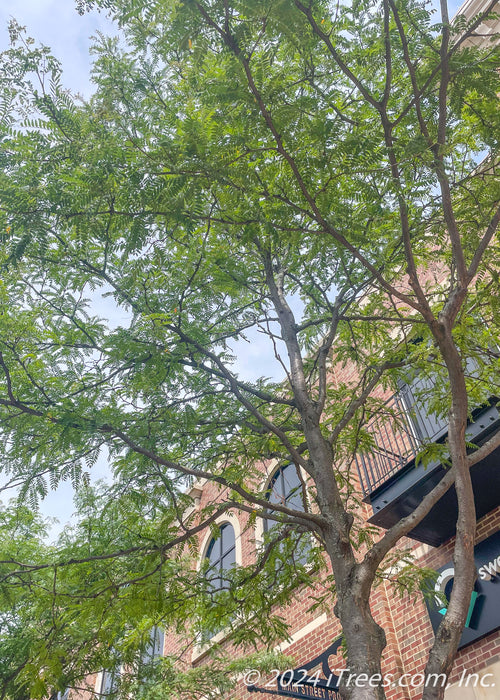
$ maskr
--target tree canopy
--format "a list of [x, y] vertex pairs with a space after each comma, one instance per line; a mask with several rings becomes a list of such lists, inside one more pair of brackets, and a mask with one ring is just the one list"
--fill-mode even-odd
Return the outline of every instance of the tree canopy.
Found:
[[[2, 469], [20, 488], [19, 503], [3, 513], [2, 530], [20, 549], [2, 555], [2, 645], [14, 645], [0, 673], [7, 696], [40, 696], [118, 661], [132, 664], [151, 626], [171, 618], [209, 630], [222, 609], [228, 625], [236, 608], [249, 624], [232, 629], [235, 643], [251, 645], [257, 631], [268, 647], [285, 632], [277, 615], [256, 620], [254, 612], [284, 602], [295, 584], [313, 580], [317, 572], [284, 555], [304, 531], [313, 531], [318, 545], [310, 554], [319, 565], [323, 551], [332, 563], [335, 584], [328, 579], [329, 605], [336, 595], [351, 668], [379, 669], [384, 633], [365, 616], [369, 591], [387, 554], [454, 482], [460, 501], [456, 554], [468, 563], [452, 597], [433, 663], [449, 672], [449, 650], [458, 644], [473, 578], [472, 545], [466, 536], [475, 520], [467, 467], [497, 445], [493, 441], [467, 458], [464, 430], [470, 410], [490, 398], [498, 384], [499, 276], [498, 53], [493, 42], [478, 47], [473, 40], [494, 3], [480, 17], [450, 21], [444, 2], [438, 15], [421, 0], [389, 0], [332, 5], [328, 2], [115, 0], [106, 3], [121, 30], [116, 38], [95, 38], [94, 95], [85, 103], [63, 85], [60, 65], [47, 48], [37, 46], [14, 21], [10, 26], [12, 45], [1, 57], [1, 146], [0, 427], [3, 439]], [[410, 368], [432, 378], [436, 390], [426, 398], [431, 411], [450, 417], [447, 478], [412, 514], [378, 539], [356, 516], [360, 497], [353, 472], [354, 454], [373, 444], [365, 425]], [[254, 568], [233, 571], [235, 587], [210, 604], [202, 572], [194, 572], [186, 552], [195, 547], [196, 534], [230, 508], [275, 521]], [[71, 479], [78, 493], [81, 521], [56, 544], [43, 544], [40, 522], [27, 507], [64, 479]], [[273, 459], [279, 464], [293, 462], [304, 470], [304, 512], [267, 502], [261, 463]], [[281, 372], [252, 378], [241, 361], [247, 343], [266, 345]], [[221, 500], [195, 516], [187, 487], [200, 477], [221, 485]], [[88, 484], [93, 463], [104, 449], [116, 477], [108, 491]], [[102, 316], [102, 295], [112, 300], [112, 319]], [[366, 625], [354, 644], [349, 623]], [[272, 591], [266, 581], [281, 579]]]

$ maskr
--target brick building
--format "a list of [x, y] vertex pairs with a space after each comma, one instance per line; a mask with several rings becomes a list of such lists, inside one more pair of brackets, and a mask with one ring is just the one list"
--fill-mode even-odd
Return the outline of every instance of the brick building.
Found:
[[[451, 699], [482, 700], [496, 698], [500, 684], [500, 587], [494, 571], [500, 572], [500, 506], [496, 506], [479, 518], [477, 532], [478, 567], [483, 566], [486, 576], [478, 579], [475, 592], [477, 596], [468, 627], [464, 633], [445, 697]], [[372, 594], [371, 606], [375, 619], [385, 630], [387, 639], [382, 668], [387, 697], [391, 700], [417, 700], [422, 694], [422, 675], [433, 634], [431, 615], [422, 596], [398, 596], [388, 582], [383, 582]], [[332, 612], [308, 612], [312, 595], [319, 592], [302, 587], [297, 590], [292, 604], [280, 611], [289, 626], [290, 639], [278, 646], [280, 650], [297, 660], [296, 668], [307, 668], [312, 661], [327, 652], [327, 666], [335, 676], [345, 665], [340, 648], [334, 644], [339, 639], [340, 627]], [[249, 515], [232, 513], [218, 519], [224, 533], [216, 542], [224, 541], [224, 534], [231, 527], [234, 532], [234, 559], [236, 564], [247, 565], [254, 560], [259, 533], [246, 528]], [[453, 538], [447, 538], [438, 546], [410, 539], [406, 542], [419, 564], [440, 571], [449, 571], [453, 550]], [[214, 642], [225, 645], [225, 633], [221, 630], [205, 645], [188, 649], [183, 656], [184, 664], [196, 666], [205, 662], [209, 645]], [[200, 508], [220, 497], [220, 491], [213, 483], [196, 485]], [[330, 682], [331, 690], [319, 686], [312, 691], [307, 688], [299, 690], [296, 697], [336, 698], [334, 677]], [[259, 697], [266, 700], [274, 696], [267, 693], [249, 692], [242, 683], [237, 692], [230, 696], [241, 700]], [[200, 559], [207, 556], [214, 541], [213, 532], [207, 532], [200, 538]], [[175, 634], [166, 635], [165, 654], [178, 653], [180, 648]], [[276, 678], [265, 676], [255, 686], [277, 690]], [[270, 484], [277, 473], [270, 468], [262, 475]], [[372, 508], [368, 503], [363, 506], [366, 519], [372, 517]], [[492, 490], [496, 489], [496, 501], [500, 500], [500, 490], [497, 483]], [[437, 603], [432, 618], [440, 620]], [[227, 553], [233, 545], [231, 540], [228, 545], [220, 545]], [[329, 680], [324, 666], [319, 677]], [[443, 585], [444, 593], [451, 580], [448, 576]], [[491, 457], [497, 465], [500, 458], [498, 453]], [[498, 414], [493, 429], [500, 428]], [[289, 677], [284, 677], [285, 691]], [[433, 526], [429, 521], [426, 525], [430, 530]], [[314, 663], [311, 673], [319, 666]], [[486, 544], [486, 552], [479, 551]]]

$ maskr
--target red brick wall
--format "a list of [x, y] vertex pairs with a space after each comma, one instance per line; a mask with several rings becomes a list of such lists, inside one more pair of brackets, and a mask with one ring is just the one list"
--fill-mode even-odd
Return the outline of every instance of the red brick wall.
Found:
[[[386, 632], [387, 644], [383, 657], [382, 670], [384, 674], [391, 674], [396, 680], [404, 673], [423, 673], [429, 648], [433, 640], [433, 634], [426, 606], [421, 595], [399, 597], [385, 580], [372, 594], [371, 605], [374, 617]], [[319, 626], [287, 647], [285, 653], [293, 657], [296, 668], [322, 653], [340, 634], [340, 627], [331, 609], [325, 621]], [[464, 669], [469, 673], [479, 671], [490, 663], [495, 656], [500, 656], [500, 631], [497, 631], [459, 651], [450, 683], [456, 682]], [[322, 614], [317, 611], [311, 614], [308, 610], [314, 591], [304, 588], [298, 590], [291, 605], [280, 611], [288, 625], [291, 636], [295, 635]], [[418, 561], [423, 566], [438, 568], [451, 559], [453, 551], [453, 539], [438, 548], [424, 547], [425, 552]], [[477, 528], [477, 540], [481, 541], [500, 529], [500, 508], [496, 508], [479, 522]], [[244, 527], [248, 519], [247, 514], [239, 514], [242, 534], [242, 564], [249, 564], [253, 560], [255, 549], [254, 537], [251, 529], [245, 531]], [[422, 688], [402, 687], [386, 687], [386, 694], [389, 700], [418, 700], [422, 694]], [[267, 700], [274, 696], [249, 694], [241, 683], [238, 689], [229, 696], [238, 700], [262, 699]], [[204, 487], [201, 506], [221, 497], [220, 489], [211, 483]], [[330, 669], [337, 670], [346, 667], [340, 652], [335, 659], [330, 658]], [[419, 553], [420, 544], [407, 539], [403, 544], [412, 546]], [[171, 653], [175, 648], [174, 640], [167, 641], [166, 652]], [[204, 657], [195, 654], [195, 665], [204, 663]], [[263, 686], [270, 680], [270, 676], [256, 684]], [[369, 507], [363, 506], [363, 518], [368, 515]], [[228, 647], [229, 654], [239, 654], [238, 650]]]

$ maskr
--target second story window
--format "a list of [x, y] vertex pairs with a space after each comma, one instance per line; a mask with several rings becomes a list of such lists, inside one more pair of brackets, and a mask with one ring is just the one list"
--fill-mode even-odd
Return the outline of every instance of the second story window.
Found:
[[209, 564], [206, 574], [206, 577], [212, 590], [220, 590], [225, 587], [225, 572], [231, 569], [236, 564], [236, 549], [235, 532], [233, 526], [229, 523], [225, 523], [220, 526], [220, 533], [218, 537], [213, 537], [208, 546], [206, 554]]
[[[231, 584], [226, 573], [236, 565], [236, 542], [235, 531], [232, 525], [227, 522], [220, 525], [218, 536], [211, 537], [206, 550], [205, 559], [207, 563], [207, 567], [205, 571], [205, 576], [208, 586], [208, 591], [213, 602], [221, 602], [220, 592], [224, 589], [228, 589]], [[222, 631], [231, 618], [225, 619], [224, 611], [218, 611], [209, 629], [204, 632], [202, 638], [202, 642], [208, 642], [218, 633]]]
[[[304, 511], [303, 486], [298, 473], [298, 468], [293, 462], [277, 469], [270, 482], [267, 492], [266, 497], [270, 504], [274, 504], [286, 506], [295, 511]], [[293, 537], [295, 544], [293, 558], [295, 562], [303, 565], [307, 562], [311, 544], [310, 535], [306, 533]], [[276, 524], [273, 520], [264, 519], [264, 531], [269, 532]]]
[[104, 670], [102, 673], [99, 691], [99, 694], [104, 697], [107, 698], [111, 697], [115, 695], [117, 691], [120, 674], [120, 669], [114, 670]]
[[164, 629], [155, 625], [149, 630], [149, 638], [138, 660], [137, 669], [137, 676], [140, 682], [140, 686], [144, 690], [157, 679], [158, 661], [163, 656], [164, 646]]
[[[291, 463], [278, 469], [275, 473], [269, 485], [267, 493], [267, 500], [272, 504], [277, 504], [290, 507], [292, 509], [303, 512], [304, 508], [302, 494], [302, 485], [300, 481], [297, 468], [295, 464]], [[267, 531], [272, 525], [269, 521], [265, 521], [265, 530]]]
[[142, 654], [141, 660], [143, 664], [147, 664], [163, 656], [164, 638], [164, 633], [163, 629], [155, 625], [150, 631], [149, 640]]

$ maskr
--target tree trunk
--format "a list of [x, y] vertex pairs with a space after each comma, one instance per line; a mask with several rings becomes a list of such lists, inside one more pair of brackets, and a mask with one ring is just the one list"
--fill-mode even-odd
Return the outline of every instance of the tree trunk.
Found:
[[[353, 563], [336, 578], [337, 601], [334, 611], [341, 624], [347, 650], [347, 668], [340, 681], [341, 696], [347, 700], [384, 700], [385, 692], [382, 683], [381, 661], [382, 653], [386, 645], [385, 632], [373, 619], [369, 605], [371, 581], [362, 582], [360, 575], [360, 568], [357, 563]], [[346, 567], [339, 560], [338, 547], [332, 552], [327, 540], [327, 549], [335, 571]]]
[[[438, 629], [426, 667], [426, 677], [430, 674], [450, 674], [466, 619], [476, 576], [474, 557], [474, 549], [476, 522], [475, 504], [465, 444], [465, 433], [467, 422], [467, 394], [461, 357], [448, 330], [438, 340], [449, 373], [452, 399], [449, 415], [448, 441], [452, 467], [455, 472], [455, 485], [458, 503], [458, 513], [455, 546], [453, 559], [455, 571], [454, 583], [447, 611]], [[423, 700], [443, 700], [445, 687], [434, 688], [429, 686], [424, 689]]]

